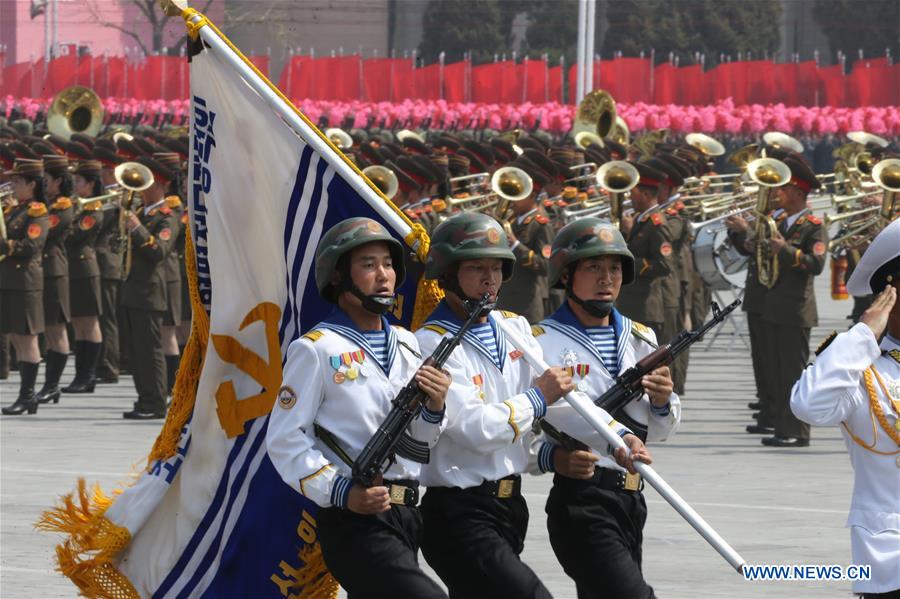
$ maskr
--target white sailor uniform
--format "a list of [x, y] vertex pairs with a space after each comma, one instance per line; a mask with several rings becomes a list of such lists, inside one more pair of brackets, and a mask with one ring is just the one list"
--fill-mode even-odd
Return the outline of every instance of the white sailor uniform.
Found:
[[854, 471], [853, 495], [846, 525], [850, 530], [853, 564], [871, 566], [871, 580], [853, 582], [853, 591], [860, 593], [883, 593], [900, 590], [900, 444], [900, 421], [897, 416], [900, 405], [900, 341], [886, 335], [880, 345], [867, 325], [860, 323], [833, 339], [804, 372], [792, 390], [790, 408], [799, 419], [816, 426], [840, 426]]

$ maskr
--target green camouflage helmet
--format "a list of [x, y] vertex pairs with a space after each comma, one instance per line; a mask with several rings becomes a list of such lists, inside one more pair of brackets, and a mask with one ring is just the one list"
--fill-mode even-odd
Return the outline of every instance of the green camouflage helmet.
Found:
[[552, 245], [548, 271], [548, 283], [553, 287], [562, 288], [560, 278], [568, 266], [582, 259], [603, 255], [617, 255], [622, 256], [623, 284], [630, 284], [634, 279], [634, 258], [619, 230], [609, 222], [595, 217], [588, 217], [569, 224], [561, 229]]
[[321, 296], [332, 303], [337, 300], [330, 291], [332, 274], [337, 268], [340, 257], [354, 248], [368, 243], [382, 241], [388, 244], [396, 277], [395, 290], [401, 286], [405, 277], [404, 246], [379, 223], [371, 219], [363, 217], [354, 217], [342, 221], [333, 226], [321, 237], [316, 252], [316, 266], [315, 275], [317, 288]]
[[438, 279], [447, 273], [448, 268], [454, 263], [464, 260], [486, 258], [497, 258], [503, 260], [503, 281], [507, 280], [511, 277], [515, 263], [515, 257], [509, 247], [508, 238], [501, 225], [494, 219], [484, 214], [475, 212], [467, 212], [453, 216], [442, 223], [436, 228], [431, 236], [430, 247], [425, 266], [425, 278], [430, 279]]

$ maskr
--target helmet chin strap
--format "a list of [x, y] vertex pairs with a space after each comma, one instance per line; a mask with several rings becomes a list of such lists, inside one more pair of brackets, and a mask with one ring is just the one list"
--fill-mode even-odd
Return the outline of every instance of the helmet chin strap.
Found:
[[575, 295], [573, 288], [574, 271], [569, 269], [566, 286], [566, 296], [571, 299], [585, 310], [589, 314], [597, 318], [604, 318], [609, 316], [614, 306], [614, 301], [598, 300], [583, 300]]
[[[458, 282], [458, 277], [454, 274], [453, 276], [444, 278], [443, 285], [444, 289], [453, 293], [461, 300], [464, 309], [467, 313], [471, 314], [476, 305], [481, 301], [481, 298], [473, 298], [468, 296], [462, 289]], [[490, 309], [493, 309], [496, 303], [489, 305]]]
[[360, 288], [350, 280], [349, 273], [341, 277], [340, 291], [348, 291], [360, 300], [363, 308], [370, 313], [377, 315], [383, 315], [390, 311], [393, 307], [395, 302], [395, 295], [380, 295], [374, 294], [370, 295], [364, 294]]

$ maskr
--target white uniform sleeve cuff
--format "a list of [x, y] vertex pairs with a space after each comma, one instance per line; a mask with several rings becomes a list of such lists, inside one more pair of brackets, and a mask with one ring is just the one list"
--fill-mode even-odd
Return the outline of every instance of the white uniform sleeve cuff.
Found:
[[438, 412], [433, 411], [428, 409], [427, 407], [423, 407], [420, 415], [423, 420], [431, 424], [440, 424], [443, 420], [446, 411], [446, 407], [442, 408], [442, 410]]
[[542, 392], [537, 387], [533, 387], [528, 389], [525, 394], [531, 403], [534, 413], [534, 418], [542, 418], [546, 415], [547, 405]]
[[554, 472], [554, 458], [555, 450], [559, 447], [556, 443], [543, 442], [538, 453], [538, 464], [539, 468], [542, 473]]
[[667, 401], [665, 405], [660, 407], [656, 406], [651, 401], [650, 408], [652, 414], [659, 417], [663, 417], [667, 416], [670, 412], [671, 406], [671, 402]]
[[331, 502], [335, 507], [346, 508], [350, 489], [354, 483], [352, 479], [343, 476], [338, 474], [334, 478], [332, 485], [331, 498]]

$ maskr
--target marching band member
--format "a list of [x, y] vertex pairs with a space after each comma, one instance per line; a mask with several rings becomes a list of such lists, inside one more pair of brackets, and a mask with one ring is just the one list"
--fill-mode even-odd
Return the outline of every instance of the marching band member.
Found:
[[[620, 314], [614, 307], [622, 285], [632, 284], [635, 277], [634, 259], [618, 229], [599, 218], [585, 218], [565, 226], [554, 242], [550, 261], [549, 284], [565, 289], [566, 300], [557, 311], [532, 329], [544, 355], [569, 369], [579, 389], [594, 400], [614, 385], [617, 375], [657, 348], [653, 330]], [[641, 573], [642, 532], [646, 519], [646, 505], [642, 492], [643, 482], [631, 464], [623, 463], [624, 451], [614, 460], [585, 448], [568, 457], [558, 449], [542, 447], [539, 453], [542, 470], [555, 466], [554, 483], [546, 504], [551, 545], [566, 573], [576, 582], [578, 598], [649, 598], [655, 596]], [[612, 416], [631, 430], [619, 431], [630, 448], [633, 459], [651, 463], [643, 440], [662, 441], [675, 432], [680, 421], [681, 408], [668, 367], [661, 367], [643, 378], [645, 395]], [[554, 428], [590, 446], [598, 448], [598, 442], [589, 443], [588, 438], [597, 436], [567, 403], [550, 406], [545, 420]]]
[[896, 300], [900, 285], [900, 220], [896, 220], [880, 233], [866, 252], [847, 284], [848, 291], [854, 295], [878, 294], [876, 299], [851, 329], [835, 337], [820, 350], [814, 363], [806, 368], [793, 388], [790, 406], [794, 414], [806, 423], [818, 426], [841, 426], [854, 471], [853, 497], [846, 525], [850, 528], [853, 563], [871, 565], [871, 579], [854, 581], [853, 590], [865, 598], [900, 596], [900, 451], [900, 303]]
[[[573, 388], [570, 376], [561, 368], [552, 368], [533, 381], [531, 370], [520, 352], [509, 346], [495, 320], [510, 319], [538, 352], [526, 320], [512, 313], [493, 311], [465, 333], [464, 339], [444, 365], [454, 379], [447, 397], [447, 427], [422, 469], [422, 482], [428, 489], [421, 504], [424, 528], [421, 551], [448, 588], [451, 597], [486, 597], [547, 598], [551, 595], [533, 571], [520, 560], [529, 518], [527, 505], [521, 493], [521, 473], [528, 471], [533, 422], [545, 414], [547, 407]], [[415, 335], [425, 355], [433, 351], [444, 336], [458, 331], [467, 315], [462, 301], [481, 298], [486, 292], [495, 302], [502, 283], [510, 278], [516, 258], [499, 223], [487, 215], [471, 212], [453, 216], [435, 229], [426, 263], [425, 277], [438, 280], [447, 295]]]
[[316, 283], [321, 297], [337, 305], [331, 315], [289, 346], [282, 386], [270, 419], [266, 438], [269, 457], [286, 483], [321, 507], [317, 515], [319, 540], [327, 567], [351, 597], [447, 597], [437, 584], [421, 571], [416, 558], [422, 523], [417, 507], [419, 465], [401, 457], [384, 472], [384, 483], [366, 489], [351, 479], [351, 464], [385, 419], [399, 390], [413, 377], [430, 399], [417, 419], [410, 424], [409, 433], [414, 439], [433, 447], [444, 424], [444, 399], [451, 381], [446, 374], [430, 366], [422, 366], [416, 338], [407, 330], [389, 325], [384, 315], [392, 306], [396, 288], [405, 277], [404, 248], [379, 223], [367, 218], [351, 218], [337, 224], [322, 236], [316, 254]]
[[10, 176], [16, 203], [4, 210], [7, 238], [0, 238], [0, 253], [7, 256], [0, 264], [0, 332], [9, 335], [17, 356], [20, 379], [19, 393], [14, 403], [1, 409], [5, 415], [35, 414], [38, 406], [34, 393], [40, 360], [38, 334], [44, 331], [42, 254], [49, 228], [43, 190], [43, 169], [41, 161], [19, 159], [5, 175]]
[[36, 396], [38, 403], [59, 402], [61, 394], [59, 382], [68, 358], [70, 348], [66, 326], [70, 319], [70, 296], [66, 242], [74, 216], [73, 202], [70, 198], [73, 188], [68, 159], [64, 156], [46, 155], [43, 159], [46, 203], [48, 207], [48, 236], [43, 252], [43, 272], [44, 276], [43, 305], [45, 324], [45, 335], [47, 342], [45, 382]]

